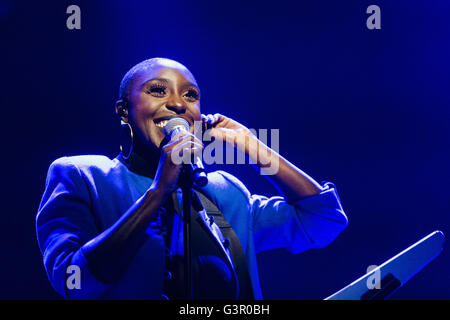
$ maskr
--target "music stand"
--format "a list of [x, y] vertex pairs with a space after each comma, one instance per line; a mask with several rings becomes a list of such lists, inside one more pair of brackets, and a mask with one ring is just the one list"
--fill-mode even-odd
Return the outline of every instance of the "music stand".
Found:
[[[439, 255], [443, 248], [445, 237], [441, 231], [437, 230], [428, 235], [374, 269], [370, 271], [360, 278], [325, 299], [326, 300], [383, 300], [387, 298]], [[380, 278], [379, 282], [373, 284], [368, 282], [376, 278]]]

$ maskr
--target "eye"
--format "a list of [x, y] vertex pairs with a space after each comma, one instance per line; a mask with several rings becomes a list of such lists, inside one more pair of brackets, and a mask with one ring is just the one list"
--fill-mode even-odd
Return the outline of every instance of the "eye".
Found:
[[165, 96], [167, 89], [167, 87], [161, 84], [155, 83], [151, 84], [150, 84], [146, 92], [152, 95], [157, 97], [161, 97]]
[[184, 94], [184, 96], [188, 101], [193, 102], [199, 100], [200, 96], [200, 94], [197, 89], [191, 88]]

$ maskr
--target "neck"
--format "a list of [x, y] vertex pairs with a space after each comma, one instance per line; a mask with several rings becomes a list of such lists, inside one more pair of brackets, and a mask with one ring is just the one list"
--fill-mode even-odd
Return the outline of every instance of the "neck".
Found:
[[127, 166], [129, 170], [133, 172], [147, 177], [154, 178], [158, 166], [160, 154], [159, 152], [155, 152], [155, 150], [147, 151], [142, 148], [135, 146], [132, 151], [128, 159], [124, 159], [122, 154], [120, 160]]

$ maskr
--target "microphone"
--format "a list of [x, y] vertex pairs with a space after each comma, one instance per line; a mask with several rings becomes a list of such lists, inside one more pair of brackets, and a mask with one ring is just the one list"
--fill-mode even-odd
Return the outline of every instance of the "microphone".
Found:
[[[208, 182], [208, 180], [206, 172], [199, 156], [195, 156], [193, 162], [188, 164], [183, 164], [184, 169], [186, 170], [193, 184], [198, 187], [204, 187]], [[164, 128], [164, 133], [167, 139], [171, 140], [172, 139], [181, 132], [184, 131], [189, 132], [190, 126], [188, 122], [184, 118], [176, 117], [169, 120]]]

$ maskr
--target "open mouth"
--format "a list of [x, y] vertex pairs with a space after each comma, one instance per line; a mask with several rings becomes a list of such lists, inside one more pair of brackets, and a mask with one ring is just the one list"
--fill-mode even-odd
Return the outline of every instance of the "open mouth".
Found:
[[160, 128], [164, 128], [167, 124], [169, 120], [160, 120], [162, 121], [155, 122], [155, 125]]
[[[169, 120], [174, 118], [178, 118], [180, 116], [167, 116], [163, 117], [157, 118], [153, 120], [156, 126], [156, 127], [161, 128], [163, 129], [167, 124]], [[188, 121], [189, 124], [191, 122], [186, 119], [187, 118], [182, 117], [180, 117]]]

